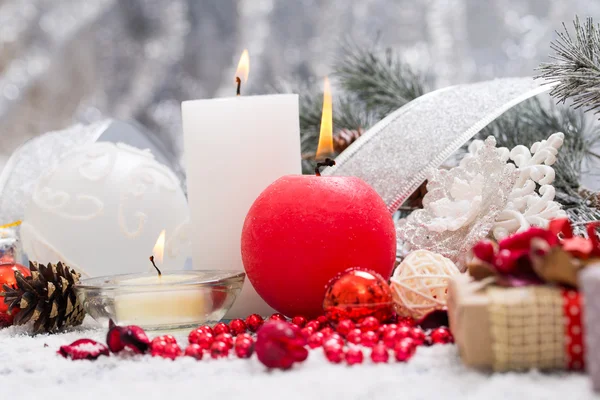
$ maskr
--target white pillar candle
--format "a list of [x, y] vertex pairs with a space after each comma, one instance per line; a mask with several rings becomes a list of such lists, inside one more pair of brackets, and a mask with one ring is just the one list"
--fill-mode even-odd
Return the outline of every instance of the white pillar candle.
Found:
[[[243, 270], [241, 255], [241, 233], [245, 217], [252, 203], [267, 186], [283, 175], [301, 174], [301, 156], [299, 126], [298, 96], [289, 94], [280, 95], [244, 96], [220, 99], [184, 101], [182, 107], [189, 207], [192, 221], [192, 255], [195, 269]], [[260, 298], [247, 280], [241, 294], [228, 314], [227, 318], [242, 318], [251, 313], [267, 315], [273, 311]]]

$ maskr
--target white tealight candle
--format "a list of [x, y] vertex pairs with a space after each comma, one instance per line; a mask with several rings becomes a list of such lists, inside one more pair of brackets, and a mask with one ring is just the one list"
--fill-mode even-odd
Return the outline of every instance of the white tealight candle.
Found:
[[[301, 173], [301, 156], [299, 126], [298, 96], [294, 94], [247, 96], [218, 99], [186, 101], [182, 103], [182, 109], [187, 175], [188, 198], [192, 223], [192, 254], [195, 269], [243, 270], [241, 255], [241, 233], [245, 217], [256, 197], [270, 184], [281, 176]], [[256, 293], [248, 280], [238, 299], [228, 314], [227, 318], [242, 318], [251, 313], [266, 315], [273, 312]], [[243, 63], [242, 59], [235, 77], [244, 77], [240, 69]], [[239, 78], [238, 87], [243, 82]]]

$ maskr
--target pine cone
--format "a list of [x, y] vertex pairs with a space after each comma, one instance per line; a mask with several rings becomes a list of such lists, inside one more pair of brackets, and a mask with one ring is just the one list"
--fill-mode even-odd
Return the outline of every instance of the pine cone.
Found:
[[14, 325], [22, 325], [34, 320], [33, 333], [53, 332], [66, 327], [81, 325], [85, 316], [85, 312], [74, 291], [73, 287], [79, 280], [81, 275], [60, 262], [57, 264], [39, 265], [35, 262], [30, 262], [31, 276], [26, 277], [16, 270], [15, 275], [17, 283], [14, 289], [6, 285], [3, 286], [4, 291], [0, 296], [4, 296], [4, 301], [9, 307], [9, 313], [19, 310], [14, 319]]
[[362, 129], [360, 128], [354, 130], [346, 129], [342, 129], [336, 132], [333, 136], [334, 146], [335, 152], [340, 153], [346, 149], [364, 133]]

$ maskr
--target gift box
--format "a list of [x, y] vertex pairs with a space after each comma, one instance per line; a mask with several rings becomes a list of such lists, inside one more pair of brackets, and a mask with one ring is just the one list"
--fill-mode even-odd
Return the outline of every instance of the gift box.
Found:
[[465, 274], [453, 278], [449, 283], [448, 302], [448, 311], [451, 328], [463, 362], [469, 366], [500, 371], [535, 369], [563, 369], [580, 370], [584, 368], [584, 354], [581, 303], [582, 296], [575, 290], [571, 290], [551, 285], [536, 285], [516, 287], [502, 287], [495, 285], [493, 278], [476, 281], [469, 275]]
[[579, 279], [583, 294], [585, 298], [584, 307], [585, 336], [586, 356], [586, 367], [592, 381], [595, 390], [600, 391], [600, 262], [588, 267], [580, 274]]

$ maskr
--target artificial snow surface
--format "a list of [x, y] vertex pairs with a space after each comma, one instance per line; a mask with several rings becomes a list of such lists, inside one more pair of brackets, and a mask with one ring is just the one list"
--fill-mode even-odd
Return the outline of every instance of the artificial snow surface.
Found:
[[[104, 342], [106, 330], [95, 326], [93, 320], [87, 319], [83, 327], [67, 333], [32, 337], [23, 334], [23, 328], [12, 327], [0, 331], [0, 397], [4, 399], [96, 399], [100, 400], [129, 399], [263, 400], [356, 399], [482, 399], [486, 400], [503, 399], [577, 399], [600, 398], [592, 393], [587, 375], [566, 373], [544, 374], [539, 372], [494, 374], [484, 373], [465, 368], [459, 359], [454, 345], [439, 345], [428, 348], [419, 348], [412, 360], [405, 364], [373, 365], [365, 351], [365, 363], [359, 366], [333, 365], [326, 361], [321, 350], [313, 350], [307, 361], [288, 371], [267, 371], [256, 359], [242, 360], [232, 357], [228, 360], [211, 360], [208, 356], [200, 362], [185, 356], [174, 361], [148, 356], [119, 356], [101, 357], [95, 361], [72, 361], [55, 354], [59, 347], [81, 338], [89, 338]], [[187, 343], [187, 336], [176, 335], [182, 346]]]

